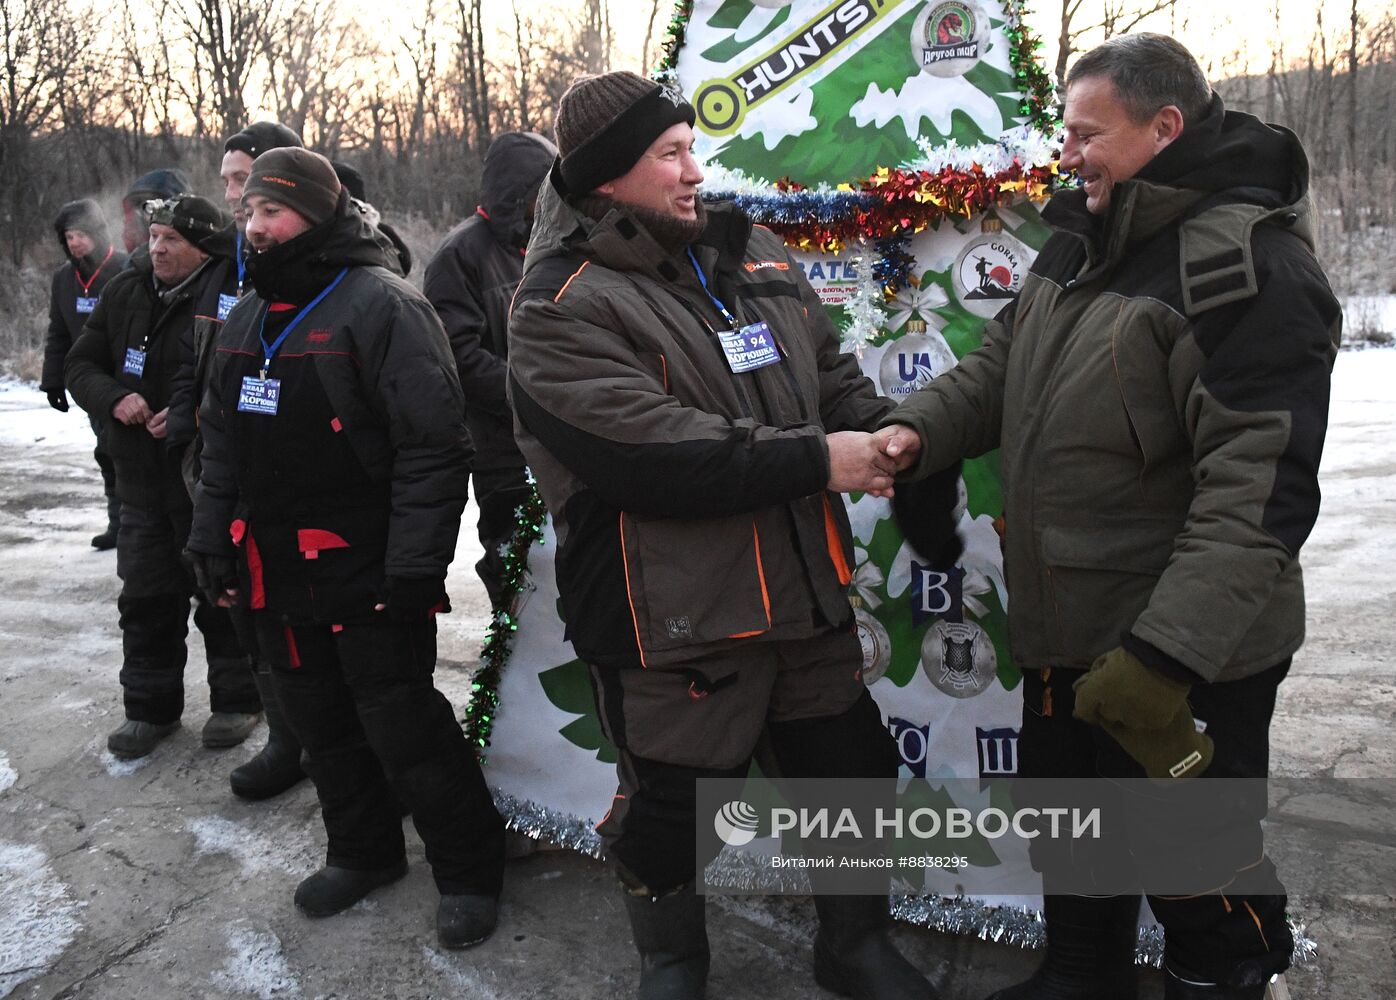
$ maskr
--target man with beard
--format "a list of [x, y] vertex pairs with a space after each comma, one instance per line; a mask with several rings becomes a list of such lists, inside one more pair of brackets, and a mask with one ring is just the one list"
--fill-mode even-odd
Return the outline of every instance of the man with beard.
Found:
[[[178, 727], [184, 704], [183, 672], [187, 656], [186, 640], [192, 582], [179, 557], [188, 531], [193, 507], [180, 475], [180, 453], [167, 447], [171, 379], [177, 366], [179, 344], [207, 291], [211, 257], [204, 246], [226, 223], [221, 211], [204, 199], [189, 195], [156, 204], [149, 218], [150, 249], [109, 283], [67, 359], [64, 374], [73, 397], [88, 412], [109, 418], [108, 441], [122, 510], [117, 556], [123, 587], [118, 601], [124, 656], [121, 674], [126, 720], [107, 740], [112, 754], [126, 759], [144, 756]], [[194, 620], [204, 637], [212, 713], [202, 733], [206, 746], [230, 746], [242, 741], [256, 724], [260, 707], [247, 664], [227, 613], [197, 596]]]
[[[509, 327], [509, 385], [520, 448], [539, 485], [558, 533], [557, 580], [571, 641], [588, 666], [605, 733], [619, 751], [617, 795], [600, 831], [619, 876], [641, 964], [640, 998], [698, 998], [704, 994], [709, 961], [703, 896], [696, 894], [697, 782], [702, 777], [743, 777], [764, 734], [784, 777], [895, 778], [900, 758], [861, 677], [863, 659], [847, 594], [854, 551], [842, 491], [889, 491], [893, 468], [868, 432], [890, 408], [840, 346], [822, 305], [779, 239], [729, 204], [704, 208], [697, 191], [703, 176], [692, 155], [694, 110], [682, 97], [632, 73], [616, 72], [580, 80], [562, 97], [555, 120], [560, 154], [543, 191]], [[884, 1000], [934, 997], [933, 989], [890, 943], [887, 891], [876, 896], [815, 895], [820, 927], [814, 946], [815, 981], [845, 995]]]
[[[1315, 255], [1307, 157], [1293, 133], [1225, 108], [1191, 54], [1172, 37], [1129, 33], [1078, 58], [1067, 81], [1061, 166], [1081, 177], [1082, 187], [1057, 193], [1042, 214], [1055, 231], [1032, 265], [1018, 298], [987, 326], [985, 343], [886, 417], [883, 444], [916, 479], [1000, 447], [1011, 655], [1023, 673], [1020, 778], [1102, 778], [1110, 788], [1145, 787], [1129, 811], [1145, 817], [1117, 839], [1148, 882], [1169, 861], [1184, 862], [1193, 893], [1149, 894], [1150, 908], [1163, 927], [1167, 1000], [1261, 1000], [1272, 977], [1288, 967], [1293, 946], [1283, 890], [1263, 843], [1270, 724], [1279, 688], [1304, 637], [1305, 611], [1299, 552], [1319, 513], [1317, 474], [1327, 425], [1330, 373], [1340, 336], [1341, 313]], [[1037, 837], [1031, 855], [1044, 883], [1047, 955], [1032, 979], [994, 994], [993, 1000], [1127, 1000], [1138, 995], [1135, 955], [1140, 892], [1096, 885], [1110, 859], [1084, 838], [1069, 847]], [[1248, 779], [1214, 785], [1204, 829], [1190, 811], [1173, 820], [1169, 806], [1206, 794], [1212, 778]]]
[[515, 527], [514, 510], [526, 501], [530, 488], [525, 480], [525, 462], [513, 438], [513, 417], [506, 395], [508, 309], [520, 279], [538, 191], [557, 153], [552, 143], [536, 133], [508, 132], [495, 137], [485, 155], [481, 200], [475, 214], [450, 232], [426, 268], [423, 291], [441, 318], [450, 339], [466, 401], [468, 425], [474, 450], [472, 469], [475, 499], [479, 510], [478, 533], [484, 554], [475, 567], [496, 611], [502, 609], [504, 560], [499, 550], [511, 540]]
[[[62, 413], [69, 409], [64, 380], [64, 365], [67, 355], [108, 281], [126, 266], [127, 256], [111, 244], [106, 221], [97, 202], [80, 200], [63, 205], [54, 222], [54, 228], [67, 261], [54, 272], [51, 285], [49, 326], [47, 331], [40, 389], [47, 395], [50, 405]], [[105, 446], [102, 414], [93, 414], [88, 417], [97, 442], [94, 455], [102, 475], [107, 508], [107, 528], [90, 542], [98, 550], [111, 550], [117, 543], [120, 503], [115, 494], [115, 475]]]
[[504, 826], [449, 702], [435, 688], [436, 614], [451, 609], [444, 585], [466, 498], [466, 437], [460, 388], [443, 329], [427, 301], [391, 270], [392, 254], [349, 200], [327, 159], [303, 149], [276, 149], [258, 158], [244, 188], [248, 240], [256, 250], [247, 270], [254, 292], [235, 305], [216, 345], [202, 414], [203, 462], [189, 551], [206, 594], [224, 605], [245, 600], [287, 722], [306, 749], [328, 836], [327, 864], [296, 887], [295, 905], [313, 918], [336, 914], [407, 871], [399, 799], [410, 809], [442, 895], [437, 916], [438, 940], [447, 948], [478, 944], [493, 932], [503, 867]]

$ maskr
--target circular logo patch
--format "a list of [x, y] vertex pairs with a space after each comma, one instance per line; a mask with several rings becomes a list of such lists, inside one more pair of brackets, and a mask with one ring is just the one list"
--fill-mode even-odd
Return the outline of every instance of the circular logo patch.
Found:
[[888, 345], [881, 359], [879, 377], [883, 395], [899, 403], [937, 376], [955, 366], [957, 359], [940, 333], [904, 334]]
[[963, 75], [979, 61], [986, 40], [985, 33], [987, 21], [975, 5], [964, 0], [949, 0], [945, 2], [928, 4], [914, 22], [911, 37], [912, 52], [922, 72], [939, 77], [951, 77]]
[[879, 620], [864, 608], [854, 608], [854, 617], [857, 636], [862, 648], [863, 660], [862, 675], [865, 685], [870, 686], [883, 677], [889, 667], [892, 653], [890, 638], [885, 628]]
[[979, 625], [969, 622], [950, 622], [940, 619], [927, 632], [922, 644], [921, 663], [928, 678], [937, 689], [955, 698], [973, 698], [988, 688], [996, 677], [996, 654], [992, 641]]
[[953, 280], [957, 295], [965, 308], [978, 316], [992, 318], [1020, 291], [1029, 266], [1026, 248], [1013, 237], [1003, 232], [978, 236], [962, 250], [954, 265]]

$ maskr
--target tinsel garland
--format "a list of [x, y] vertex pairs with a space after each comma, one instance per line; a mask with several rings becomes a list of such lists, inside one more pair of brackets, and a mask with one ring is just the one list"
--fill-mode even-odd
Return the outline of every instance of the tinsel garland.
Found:
[[1026, 122], [1045, 133], [1053, 133], [1060, 127], [1056, 90], [1038, 55], [1044, 44], [1032, 34], [1026, 22], [1029, 7], [1024, 0], [1005, 0], [1006, 34], [1010, 43], [1010, 63], [1019, 92], [1023, 95], [1018, 109]]
[[663, 52], [651, 75], [659, 82], [669, 84], [677, 84], [677, 61], [685, 40], [687, 26], [692, 14], [693, 0], [677, 0], [673, 9], [667, 29]]
[[461, 720], [468, 741], [478, 752], [483, 764], [499, 703], [499, 683], [510, 658], [513, 638], [518, 629], [519, 597], [527, 586], [528, 554], [534, 543], [543, 541], [546, 510], [530, 473], [527, 478], [530, 489], [527, 500], [514, 510], [515, 528], [510, 540], [501, 549], [504, 565], [502, 584], [503, 607], [495, 608], [481, 652], [480, 665], [472, 681], [471, 696]]
[[[706, 167], [705, 200], [731, 200], [757, 223], [770, 227], [790, 246], [809, 252], [837, 253], [859, 241], [903, 240], [950, 217], [969, 219], [995, 207], [1024, 197], [1039, 202], [1048, 198], [1056, 171], [1055, 163], [1039, 165], [1015, 159], [1001, 171], [989, 172], [978, 162], [967, 168], [946, 165], [934, 171], [917, 167], [881, 168], [858, 184], [807, 189], [787, 181], [771, 186], [735, 171], [711, 165]], [[901, 261], [906, 253], [894, 243], [885, 248], [901, 254], [885, 254], [883, 260]]]
[[862, 255], [851, 258], [850, 263], [858, 276], [857, 284], [845, 307], [849, 322], [844, 331], [841, 344], [841, 350], [862, 359], [872, 337], [880, 331], [887, 321], [886, 298], [883, 282], [876, 265], [869, 264]]

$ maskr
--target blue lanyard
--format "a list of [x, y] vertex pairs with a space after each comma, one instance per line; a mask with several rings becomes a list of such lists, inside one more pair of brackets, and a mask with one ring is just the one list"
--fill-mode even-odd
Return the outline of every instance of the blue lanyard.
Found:
[[705, 293], [731, 326], [732, 330], [737, 330], [739, 325], [737, 319], [711, 291], [702, 270], [695, 257], [690, 246], [687, 253]]
[[346, 266], [329, 285], [325, 288], [306, 306], [296, 314], [271, 345], [266, 344], [264, 333], [266, 319], [270, 309], [270, 302], [264, 311], [259, 332], [259, 340], [264, 350], [264, 360], [260, 375], [265, 380], [272, 359], [278, 349], [301, 320], [317, 306], [346, 276], [349, 270]]
[[235, 258], [237, 271], [238, 287], [238, 295], [241, 297], [243, 289], [246, 267], [246, 261], [243, 253], [244, 237], [242, 232], [238, 232], [236, 237], [235, 252]]

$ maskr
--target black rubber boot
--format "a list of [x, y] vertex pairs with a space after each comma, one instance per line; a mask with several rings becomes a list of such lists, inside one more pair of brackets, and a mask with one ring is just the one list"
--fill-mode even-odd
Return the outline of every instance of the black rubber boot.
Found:
[[895, 948], [888, 935], [890, 920], [887, 897], [881, 896], [847, 896], [822, 895], [814, 897], [820, 925], [814, 944], [814, 977], [819, 986], [843, 996], [864, 1000], [938, 1000], [939, 995], [923, 975]]
[[112, 549], [116, 547], [119, 528], [120, 501], [114, 496], [108, 496], [106, 500], [108, 521], [106, 530], [91, 539], [91, 544], [95, 549], [103, 551]]
[[704, 997], [710, 957], [705, 920], [705, 901], [691, 884], [656, 900], [626, 892], [624, 898], [636, 946], [641, 958], [641, 974], [637, 1000], [700, 1000]]
[[259, 753], [230, 773], [230, 785], [234, 794], [245, 799], [260, 800], [278, 795], [300, 782], [306, 775], [301, 765], [302, 746], [288, 727], [272, 684], [269, 670], [259, 669], [254, 675], [269, 733], [267, 743]]
[[336, 914], [350, 907], [375, 889], [401, 879], [407, 873], [407, 861], [403, 860], [393, 865], [378, 869], [356, 870], [327, 865], [301, 882], [294, 893], [294, 904], [306, 915], [312, 917], [324, 917]]
[[497, 899], [494, 895], [474, 894], [443, 895], [438, 906], [437, 919], [438, 940], [442, 947], [453, 950], [467, 948], [481, 943], [490, 937], [497, 925]]
[[1047, 895], [1044, 900], [1047, 940], [1046, 956], [1036, 973], [1027, 981], [992, 994], [987, 1000], [1136, 1000], [1138, 993], [1138, 971], [1135, 961], [1140, 900], [1139, 896], [1089, 897], [1069, 895]]
[[168, 723], [160, 724], [128, 719], [108, 736], [108, 748], [114, 757], [125, 760], [138, 759], [151, 753], [158, 743], [178, 729], [180, 724], [178, 720]]

